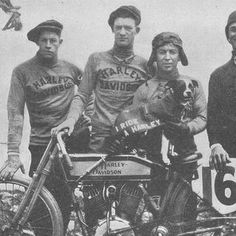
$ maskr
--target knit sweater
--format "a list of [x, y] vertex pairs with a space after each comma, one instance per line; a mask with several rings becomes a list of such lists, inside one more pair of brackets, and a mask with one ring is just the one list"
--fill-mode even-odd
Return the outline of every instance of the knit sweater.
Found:
[[233, 58], [222, 66], [218, 68], [211, 74], [209, 82], [208, 112], [208, 121], [207, 128], [210, 145], [217, 143], [220, 143], [230, 155], [236, 156], [236, 65], [234, 64]]
[[51, 66], [44, 65], [37, 55], [36, 56], [16, 67], [13, 71], [12, 75], [7, 107], [8, 111], [9, 126], [8, 135], [8, 152], [19, 152], [19, 147], [21, 142], [24, 116], [24, 107], [27, 106], [29, 115], [31, 128], [30, 139], [30, 145], [46, 145], [50, 138], [50, 132], [52, 128], [60, 124], [66, 119], [70, 104], [74, 95], [75, 88], [75, 84], [79, 84], [82, 76], [82, 71], [71, 63], [61, 60], [59, 60]]
[[84, 72], [82, 81], [79, 87], [78, 91], [73, 100], [68, 117], [72, 117], [76, 120], [82, 113], [87, 100], [92, 92], [93, 90], [95, 94], [94, 109], [94, 113], [92, 117], [92, 123], [93, 131], [97, 134], [104, 137], [108, 136], [118, 114], [125, 108], [132, 103], [134, 93], [141, 84], [147, 79], [146, 68], [146, 60], [139, 56], [135, 55], [132, 56], [127, 59], [121, 60], [113, 55], [113, 50], [108, 50], [110, 51], [96, 53], [92, 54], [89, 58]]

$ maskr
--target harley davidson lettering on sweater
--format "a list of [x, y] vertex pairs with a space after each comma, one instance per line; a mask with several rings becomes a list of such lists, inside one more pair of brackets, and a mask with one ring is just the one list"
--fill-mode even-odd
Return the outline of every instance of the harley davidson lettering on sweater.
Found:
[[125, 108], [132, 103], [134, 93], [141, 84], [147, 79], [146, 60], [139, 56], [133, 55], [129, 62], [117, 60], [113, 54], [113, 49], [105, 52], [95, 53], [89, 57], [78, 92], [74, 98], [72, 104], [68, 117], [72, 117], [72, 118], [80, 116], [83, 110], [84, 105], [87, 99], [94, 89], [95, 96], [94, 109], [94, 113], [92, 117], [92, 122], [93, 130], [96, 130], [96, 133], [100, 133], [109, 136], [111, 128], [118, 114]]
[[45, 145], [49, 142], [51, 128], [58, 125], [66, 119], [70, 104], [73, 98], [75, 90], [75, 84], [79, 84], [81, 79], [82, 73], [77, 67], [70, 63], [62, 60], [58, 60], [57, 63], [49, 67], [44, 65], [36, 54], [36, 56], [16, 67], [13, 71], [11, 85], [9, 93], [8, 102], [9, 133], [8, 136], [8, 151], [19, 152], [19, 147], [21, 140], [23, 125], [22, 114], [24, 114], [25, 103], [28, 109], [30, 120], [31, 129], [30, 140], [30, 145]]

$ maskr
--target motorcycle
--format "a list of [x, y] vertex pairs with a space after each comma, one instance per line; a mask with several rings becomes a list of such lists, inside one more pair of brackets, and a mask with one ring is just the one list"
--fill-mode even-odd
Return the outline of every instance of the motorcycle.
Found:
[[[192, 189], [191, 182], [176, 171], [175, 167], [164, 163], [156, 163], [147, 159], [146, 152], [135, 147], [135, 142], [137, 135], [142, 135], [152, 129], [161, 128], [162, 125], [159, 120], [145, 121], [137, 116], [136, 111], [125, 110], [118, 118], [115, 128], [125, 151], [121, 154], [110, 154], [80, 153], [68, 154], [64, 140], [67, 131], [59, 132], [56, 136], [52, 137], [42, 157], [39, 165], [32, 179], [24, 179], [16, 176], [11, 180], [0, 180], [0, 236], [21, 235], [42, 236], [46, 235], [55, 236], [62, 236], [64, 233], [62, 216], [57, 203], [51, 194], [44, 186], [46, 179], [51, 172], [55, 162], [59, 167], [60, 177], [65, 181], [72, 198], [72, 211], [76, 214], [77, 232], [73, 235], [94, 236], [111, 236], [115, 235], [124, 236], [163, 236], [168, 235], [183, 236], [187, 235], [222, 236], [236, 235], [236, 211], [234, 207], [225, 214], [215, 207], [209, 197], [201, 196]], [[224, 173], [217, 177], [218, 184], [226, 184], [225, 189], [229, 187], [232, 192], [230, 196], [221, 193], [220, 198], [224, 197], [231, 200], [231, 205], [235, 203], [235, 181], [224, 182]], [[201, 153], [195, 153], [183, 159], [186, 166], [193, 166], [201, 157]], [[169, 154], [178, 159], [173, 153], [173, 147], [169, 145]]]

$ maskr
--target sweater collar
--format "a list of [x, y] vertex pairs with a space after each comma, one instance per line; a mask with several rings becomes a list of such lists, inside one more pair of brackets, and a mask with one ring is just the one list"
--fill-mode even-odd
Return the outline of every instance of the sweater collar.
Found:
[[123, 63], [130, 64], [135, 56], [133, 50], [133, 46], [124, 47], [120, 47], [115, 44], [114, 45], [111, 51], [113, 58], [120, 63]]
[[58, 60], [57, 56], [56, 56], [51, 59], [46, 59], [41, 56], [39, 52], [37, 52], [36, 55], [37, 60], [40, 65], [50, 68], [54, 67], [58, 62]]

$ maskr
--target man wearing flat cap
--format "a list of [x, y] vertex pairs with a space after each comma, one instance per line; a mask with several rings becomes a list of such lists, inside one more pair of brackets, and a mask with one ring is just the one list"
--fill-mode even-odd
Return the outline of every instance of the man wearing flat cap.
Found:
[[[133, 103], [138, 105], [153, 102], [162, 98], [170, 92], [169, 84], [174, 80], [186, 79], [192, 81], [196, 81], [197, 85], [194, 91], [194, 96], [189, 108], [192, 113], [188, 115], [192, 118], [186, 122], [166, 122], [165, 128], [165, 132], [169, 138], [174, 137], [177, 135], [195, 135], [204, 130], [206, 126], [206, 99], [200, 82], [188, 76], [179, 74], [178, 67], [177, 68], [179, 60], [183, 66], [187, 66], [188, 62], [187, 57], [184, 51], [181, 38], [176, 34], [172, 32], [163, 32], [154, 37], [152, 44], [152, 51], [148, 63], [149, 67], [156, 63], [157, 68], [156, 75], [146, 83], [139, 87], [135, 94]], [[161, 131], [157, 130], [152, 130], [146, 140], [147, 144], [150, 148], [154, 158], [152, 161], [160, 162], [162, 160], [161, 147], [161, 142], [162, 138]], [[196, 147], [194, 144], [191, 151], [188, 146], [185, 149], [184, 145], [180, 145], [182, 149], [178, 150], [178, 154], [186, 154], [190, 152], [194, 153], [196, 151]], [[172, 104], [165, 104], [168, 106], [172, 106]], [[176, 139], [181, 141], [181, 137]]]
[[93, 90], [95, 94], [94, 109], [94, 113], [92, 117], [92, 133], [90, 145], [90, 150], [93, 152], [106, 152], [105, 147], [105, 139], [111, 135], [111, 129], [118, 114], [126, 107], [132, 103], [133, 95], [136, 90], [147, 78], [146, 60], [134, 53], [133, 48], [135, 36], [139, 33], [140, 30], [139, 25], [141, 21], [141, 15], [139, 10], [133, 6], [121, 6], [110, 14], [108, 21], [108, 23], [114, 35], [114, 43], [113, 48], [105, 52], [93, 53], [89, 58], [84, 72], [83, 79], [80, 85], [78, 94], [74, 97], [67, 120], [59, 126], [51, 131], [56, 132], [64, 128], [69, 128], [69, 132], [72, 132], [75, 122], [82, 114], [84, 105]]
[[[89, 148], [91, 152], [104, 153], [108, 152], [106, 142], [111, 135], [112, 128], [118, 114], [126, 107], [132, 103], [133, 95], [136, 90], [147, 78], [146, 67], [147, 61], [134, 53], [133, 48], [135, 36], [140, 32], [139, 25], [141, 21], [141, 15], [139, 10], [133, 6], [121, 6], [110, 14], [108, 22], [114, 36], [114, 43], [113, 48], [107, 51], [93, 53], [88, 59], [80, 86], [78, 92], [75, 96], [71, 105], [67, 120], [51, 131], [53, 133], [65, 128], [69, 128], [69, 134], [73, 131], [74, 125], [76, 121], [82, 114], [86, 103], [93, 90], [95, 94], [94, 109], [94, 113], [91, 119], [92, 125], [92, 131]], [[104, 218], [104, 212], [98, 210], [93, 207], [86, 210], [87, 222], [90, 226], [96, 224], [96, 221], [99, 217]], [[89, 207], [89, 203], [85, 205]]]
[[235, 107], [236, 103], [236, 38], [236, 11], [234, 11], [229, 15], [227, 23], [225, 27], [225, 32], [227, 40], [232, 46], [232, 55], [230, 59], [227, 63], [223, 65], [218, 68], [211, 74], [209, 82], [208, 105], [208, 116], [207, 131], [211, 150], [210, 161], [210, 165], [218, 171], [223, 171], [226, 165], [226, 164], [230, 162], [230, 158], [236, 158], [236, 111]]
[[[74, 96], [75, 86], [80, 83], [82, 72], [78, 67], [66, 61], [58, 59], [58, 51], [62, 43], [61, 32], [64, 26], [56, 20], [49, 20], [40, 24], [28, 32], [27, 36], [29, 40], [35, 43], [39, 48], [35, 56], [29, 60], [21, 64], [14, 69], [12, 75], [7, 107], [8, 111], [8, 119], [9, 123], [8, 134], [8, 159], [5, 164], [1, 169], [0, 176], [1, 179], [11, 178], [20, 167], [23, 171], [23, 165], [20, 159], [20, 153], [19, 149], [22, 137], [23, 124], [24, 120], [24, 108], [26, 103], [29, 115], [31, 128], [29, 148], [31, 154], [31, 163], [29, 172], [29, 176], [32, 176], [38, 165], [44, 151], [51, 137], [51, 129], [65, 120], [69, 109], [70, 104]], [[70, 209], [70, 198], [60, 180], [52, 178], [48, 181], [47, 186], [58, 201], [63, 214], [65, 226], [67, 225], [69, 219]], [[39, 232], [40, 235], [47, 235], [43, 232]]]

